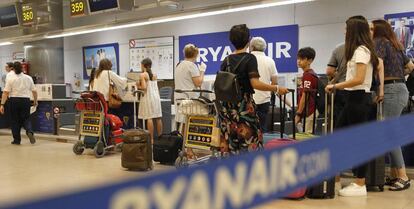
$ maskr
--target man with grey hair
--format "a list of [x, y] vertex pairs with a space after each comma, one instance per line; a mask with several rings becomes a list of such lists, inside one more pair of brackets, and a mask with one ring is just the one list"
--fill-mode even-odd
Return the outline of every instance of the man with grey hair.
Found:
[[[250, 49], [251, 53], [256, 57], [258, 66], [258, 71], [260, 76], [259, 80], [265, 83], [270, 83], [273, 85], [277, 85], [277, 74], [278, 74], [274, 60], [270, 57], [266, 56], [264, 52], [267, 46], [266, 41], [261, 37], [253, 37], [250, 43]], [[263, 132], [267, 132], [267, 128], [266, 126], [267, 122], [266, 120], [269, 109], [271, 96], [271, 92], [255, 90], [255, 94], [253, 96], [254, 100], [257, 105], [257, 109], [256, 109], [260, 122], [261, 129]]]

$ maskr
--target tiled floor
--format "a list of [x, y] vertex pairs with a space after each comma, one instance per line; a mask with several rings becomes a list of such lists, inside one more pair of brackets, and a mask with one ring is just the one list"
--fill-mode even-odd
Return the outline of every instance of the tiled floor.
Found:
[[[101, 159], [96, 159], [90, 150], [81, 156], [77, 156], [72, 153], [72, 145], [68, 143], [61, 143], [44, 140], [38, 140], [38, 144], [30, 145], [27, 139], [23, 139], [23, 144], [19, 146], [10, 145], [10, 136], [0, 136], [0, 137], [0, 161], [1, 165], [0, 174], [0, 207], [7, 203], [42, 197], [53, 194], [74, 191], [84, 188], [108, 183], [133, 177], [139, 175], [147, 175], [150, 173], [134, 172], [128, 172], [121, 168], [120, 163], [120, 154], [116, 153], [108, 155]], [[309, 200], [295, 201], [283, 200], [266, 204], [256, 209], [272, 209], [276, 208], [287, 209], [414, 209], [414, 188], [403, 192], [397, 192], [369, 193], [368, 197], [364, 198], [349, 198], [337, 197], [331, 200]], [[170, 167], [162, 166], [157, 164], [154, 172], [159, 172], [166, 169], [173, 169]]]

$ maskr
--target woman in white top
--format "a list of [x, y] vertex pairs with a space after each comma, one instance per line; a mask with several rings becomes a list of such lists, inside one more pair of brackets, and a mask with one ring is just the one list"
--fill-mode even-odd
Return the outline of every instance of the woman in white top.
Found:
[[32, 94], [34, 101], [34, 106], [37, 106], [37, 92], [32, 78], [26, 74], [22, 73], [22, 67], [20, 62], [15, 62], [13, 67], [15, 75], [7, 79], [6, 84], [2, 97], [0, 107], [0, 113], [4, 115], [4, 106], [7, 100], [9, 99], [8, 105], [10, 110], [11, 118], [10, 116], [13, 139], [12, 144], [16, 145], [20, 145], [21, 141], [21, 136], [20, 132], [22, 127], [26, 128], [26, 133], [32, 145], [36, 142], [28, 120], [30, 116], [30, 109], [31, 105], [30, 98]]
[[[199, 49], [195, 45], [191, 44], [187, 44], [184, 48], [183, 52], [185, 59], [180, 62], [176, 67], [174, 77], [174, 81], [175, 89], [186, 90], [191, 90], [200, 88], [204, 80], [204, 76], [207, 66], [203, 63], [196, 65], [196, 61], [199, 54]], [[179, 99], [190, 97], [191, 98], [196, 98], [200, 94], [191, 92], [186, 94], [174, 92], [174, 97], [176, 110], [179, 103]], [[175, 120], [178, 123], [185, 123], [186, 116], [176, 111]]]
[[150, 58], [146, 58], [141, 61], [141, 68], [143, 72], [140, 76], [140, 80], [137, 84], [138, 89], [143, 90], [144, 93], [140, 100], [138, 116], [141, 120], [142, 119], [146, 120], [147, 124], [148, 130], [151, 136], [151, 141], [153, 144], [154, 136], [154, 129], [153, 118], [156, 122], [158, 136], [162, 135], [162, 119], [161, 121], [162, 113], [160, 95], [158, 90], [157, 77], [152, 72], [152, 62]]
[[[381, 67], [379, 63], [380, 62], [375, 52], [373, 40], [371, 39], [369, 25], [366, 19], [361, 16], [355, 16], [347, 19], [346, 26], [345, 56], [347, 63], [347, 68], [346, 81], [335, 84], [326, 85], [326, 91], [331, 92], [336, 89], [345, 90], [347, 94], [346, 104], [339, 117], [337, 126], [342, 127], [347, 127], [360, 124], [369, 121], [369, 113], [372, 97], [370, 91], [373, 77], [373, 73], [378, 71]], [[367, 164], [363, 164], [354, 168], [353, 171], [356, 178], [355, 182], [344, 188], [339, 191], [339, 195], [344, 196], [366, 196], [367, 192], [365, 184], [365, 178], [367, 171]], [[383, 95], [383, 92], [380, 87], [379, 96]]]
[[105, 58], [105, 59], [100, 60], [98, 69], [96, 72], [95, 77], [92, 84], [92, 91], [96, 91], [102, 93], [105, 98], [106, 101], [108, 101], [109, 91], [110, 82], [113, 82], [118, 91], [118, 92], [122, 92], [122, 90], [126, 88], [127, 84], [127, 79], [119, 76], [116, 73], [112, 72], [112, 65], [111, 61]]

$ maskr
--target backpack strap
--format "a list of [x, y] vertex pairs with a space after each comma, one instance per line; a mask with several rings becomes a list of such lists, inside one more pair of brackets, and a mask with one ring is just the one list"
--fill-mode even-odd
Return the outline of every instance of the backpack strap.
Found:
[[241, 59], [232, 70], [231, 67], [229, 59], [230, 55], [226, 57], [227, 66], [226, 67], [226, 71], [229, 72], [236, 74], [237, 74], [237, 70], [241, 64], [245, 59], [247, 56], [248, 55], [244, 55]]

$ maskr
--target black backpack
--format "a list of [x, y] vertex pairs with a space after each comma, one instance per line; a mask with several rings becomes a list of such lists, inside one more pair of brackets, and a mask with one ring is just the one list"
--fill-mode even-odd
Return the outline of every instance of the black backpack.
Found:
[[324, 114], [325, 110], [325, 88], [327, 84], [321, 80], [319, 76], [316, 74], [311, 74], [317, 78], [317, 91], [315, 101], [316, 107], [319, 113], [320, 114]]
[[242, 94], [237, 74], [237, 70], [240, 65], [245, 58], [249, 56], [245, 55], [244, 55], [234, 68], [231, 67], [229, 59], [230, 55], [226, 59], [227, 65], [225, 69], [223, 70], [218, 71], [214, 85], [214, 89], [216, 100], [222, 102], [237, 102], [241, 100], [243, 95]]

